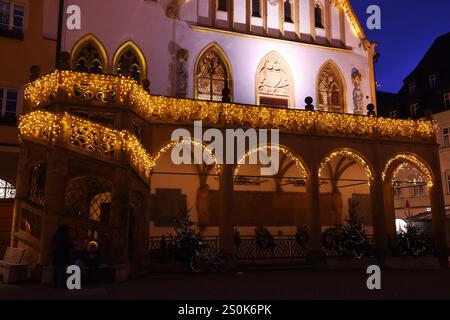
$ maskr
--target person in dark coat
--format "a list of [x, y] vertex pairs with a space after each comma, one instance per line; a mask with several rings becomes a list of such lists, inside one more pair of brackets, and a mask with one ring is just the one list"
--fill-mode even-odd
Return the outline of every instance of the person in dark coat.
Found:
[[73, 246], [71, 239], [70, 241], [69, 228], [67, 225], [63, 225], [58, 228], [53, 238], [53, 256], [54, 278], [54, 286], [57, 288], [63, 287], [64, 283], [66, 270], [66, 266], [70, 264], [71, 251]]

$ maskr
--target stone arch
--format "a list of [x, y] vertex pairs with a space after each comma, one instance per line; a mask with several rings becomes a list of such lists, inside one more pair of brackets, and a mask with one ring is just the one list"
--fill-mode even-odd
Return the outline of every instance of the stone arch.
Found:
[[249, 150], [246, 154], [241, 157], [236, 166], [234, 172], [234, 176], [237, 176], [241, 165], [244, 164], [246, 158], [247, 158], [252, 154], [259, 152], [265, 149], [269, 149], [271, 150], [275, 149], [280, 152], [286, 155], [294, 161], [297, 168], [300, 172], [301, 176], [306, 179], [309, 175], [309, 170], [307, 166], [305, 161], [292, 150], [284, 146], [280, 145], [274, 146], [264, 146], [256, 148]]
[[434, 184], [434, 176], [430, 167], [422, 158], [417, 155], [413, 153], [399, 153], [389, 159], [384, 168], [382, 175], [382, 177], [385, 182], [389, 182], [393, 180], [394, 175], [397, 169], [404, 163], [408, 163], [422, 173], [423, 177], [427, 180], [427, 185], [431, 188]]
[[89, 34], [79, 40], [73, 47], [71, 53], [71, 63], [72, 69], [79, 71], [91, 72], [96, 73], [104, 73], [108, 67], [109, 61], [107, 52], [104, 46], [98, 38], [92, 34]]
[[294, 107], [295, 103], [295, 81], [288, 63], [276, 51], [272, 51], [263, 58], [257, 67], [255, 79], [256, 101], [256, 105], [271, 105], [289, 107]]
[[[223, 87], [227, 86], [230, 91], [229, 96], [232, 102], [233, 100], [233, 72], [231, 62], [223, 49], [215, 42], [213, 42], [204, 48], [199, 54], [196, 60], [194, 70], [194, 99], [211, 100], [222, 101], [222, 92], [214, 92], [212, 85], [213, 81], [223, 81]], [[213, 74], [210, 79], [204, 79], [205, 85], [203, 88], [200, 82], [202, 79], [201, 75], [204, 71], [203, 69], [206, 64], [206, 59], [216, 60], [216, 67], [209, 66], [215, 70], [209, 70], [209, 72], [213, 71], [217, 72], [218, 79], [213, 79]], [[207, 81], [210, 89], [208, 93], [205, 86], [207, 86]], [[208, 95], [210, 97], [207, 99], [206, 99]]]
[[209, 149], [207, 145], [194, 139], [185, 138], [181, 141], [170, 141], [165, 143], [156, 150], [158, 150], [152, 157], [152, 162], [154, 167], [155, 167], [159, 159], [162, 155], [170, 150], [178, 144], [185, 144], [189, 145], [194, 148], [201, 147], [203, 152], [206, 151], [211, 160], [215, 167], [217, 173], [220, 173], [221, 169], [221, 163], [214, 153]]
[[[145, 56], [137, 45], [133, 41], [129, 40], [122, 44], [116, 51], [114, 55], [113, 62], [113, 74], [120, 74], [125, 76], [129, 76], [135, 80], [140, 81], [147, 77], [147, 62]], [[124, 67], [122, 64], [125, 62], [123, 60], [124, 58], [127, 65]]]
[[355, 150], [347, 148], [340, 148], [334, 150], [324, 157], [320, 164], [319, 171], [318, 173], [320, 177], [327, 163], [336, 157], [340, 156], [354, 161], [354, 162], [362, 167], [367, 175], [369, 183], [371, 181], [374, 175], [374, 171], [372, 167], [369, 162], [362, 154]]
[[318, 73], [316, 81], [316, 101], [317, 109], [322, 111], [341, 112], [343, 113], [348, 112], [347, 105], [347, 91], [345, 77], [336, 63], [331, 60], [327, 60], [321, 67]]

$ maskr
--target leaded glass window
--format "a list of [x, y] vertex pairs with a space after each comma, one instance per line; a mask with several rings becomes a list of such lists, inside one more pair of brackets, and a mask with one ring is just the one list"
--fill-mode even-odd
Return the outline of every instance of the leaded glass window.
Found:
[[210, 49], [200, 58], [197, 69], [197, 98], [203, 100], [218, 101], [222, 101], [222, 92], [225, 87], [229, 88], [229, 77], [227, 67], [219, 54], [214, 49]]

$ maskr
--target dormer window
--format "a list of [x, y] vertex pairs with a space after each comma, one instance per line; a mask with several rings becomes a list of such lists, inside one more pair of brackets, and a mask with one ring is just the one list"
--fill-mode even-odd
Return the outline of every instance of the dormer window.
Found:
[[409, 84], [409, 93], [410, 95], [414, 95], [416, 93], [417, 87], [417, 83], [415, 82], [413, 82]]
[[439, 84], [439, 74], [437, 73], [430, 75], [429, 78], [430, 87], [431, 89], [435, 89], [438, 88]]
[[416, 118], [418, 114], [419, 106], [416, 102], [415, 104], [410, 105], [410, 117], [412, 118]]
[[284, 3], [284, 21], [288, 23], [292, 23], [293, 22], [292, 15], [292, 4], [290, 0], [286, 0]]
[[315, 6], [314, 10], [315, 16], [315, 24], [316, 28], [324, 28], [323, 19], [323, 14], [321, 5], [318, 3], [316, 3]]
[[218, 0], [218, 10], [221, 11], [228, 11], [228, 0]]
[[252, 16], [255, 17], [261, 17], [261, 5], [260, 0], [252, 0]]

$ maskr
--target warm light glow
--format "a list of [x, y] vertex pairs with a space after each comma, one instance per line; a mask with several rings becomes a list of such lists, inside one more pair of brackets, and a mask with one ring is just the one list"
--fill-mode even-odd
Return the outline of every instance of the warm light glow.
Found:
[[[386, 179], [392, 179], [401, 167], [406, 163], [408, 163], [413, 166], [417, 168], [424, 176], [427, 181], [427, 185], [430, 189], [433, 185], [433, 176], [429, 168], [425, 165], [423, 161], [416, 156], [411, 154], [400, 154], [389, 160], [384, 169], [382, 175], [383, 180], [386, 181]], [[395, 161], [401, 163], [395, 167], [392, 171], [392, 175], [388, 178], [388, 172], [391, 168]]]
[[341, 149], [333, 152], [323, 160], [320, 166], [319, 171], [319, 177], [323, 176], [322, 175], [322, 172], [330, 161], [337, 157], [343, 157], [345, 158], [353, 161], [362, 167], [366, 173], [370, 184], [373, 176], [372, 171], [368, 163], [359, 155], [353, 151], [348, 149]]
[[197, 120], [216, 127], [230, 126], [258, 128], [276, 128], [283, 132], [308, 135], [312, 134], [326, 136], [351, 136], [361, 138], [369, 138], [373, 137], [432, 141], [435, 136], [435, 123], [430, 121], [422, 121], [394, 119], [360, 116], [349, 114], [337, 113], [310, 112], [296, 109], [282, 109], [204, 101], [154, 96], [150, 95], [136, 82], [130, 79], [118, 76], [90, 74], [68, 71], [57, 71], [26, 86], [25, 91], [25, 100], [30, 110], [40, 109], [52, 101], [70, 101], [95, 102], [97, 106], [102, 105], [128, 107], [151, 123], [161, 121], [172, 123], [192, 125], [193, 121]]
[[245, 159], [246, 159], [252, 155], [263, 150], [266, 152], [270, 149], [271, 151], [276, 150], [274, 151], [280, 152], [286, 155], [292, 160], [294, 160], [296, 167], [299, 169], [301, 178], [305, 178], [306, 179], [308, 175], [305, 166], [300, 159], [289, 150], [286, 148], [282, 146], [277, 145], [275, 146], [266, 146], [252, 149], [252, 150], [247, 153], [239, 160], [234, 172], [234, 176], [237, 176], [241, 165], [245, 164]]

